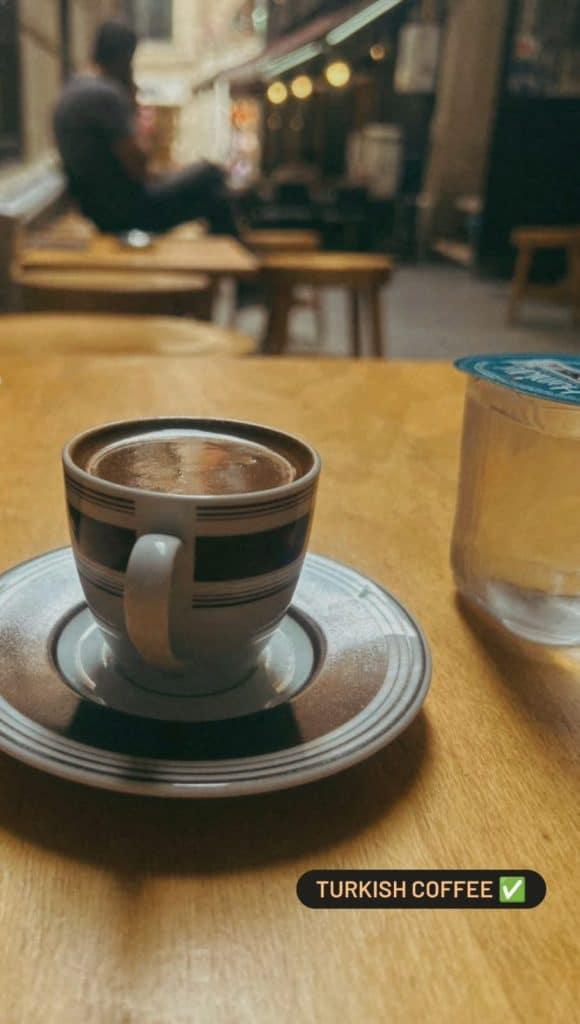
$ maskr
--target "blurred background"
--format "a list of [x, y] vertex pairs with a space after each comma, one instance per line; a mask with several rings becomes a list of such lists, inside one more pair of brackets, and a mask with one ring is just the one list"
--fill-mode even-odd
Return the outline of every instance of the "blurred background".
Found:
[[[148, 141], [152, 166], [160, 173], [205, 157], [226, 167], [243, 226], [242, 241], [261, 257], [263, 232], [307, 232], [321, 252], [388, 255], [396, 269], [387, 286], [381, 286], [385, 336], [390, 356], [447, 358], [475, 350], [574, 349], [580, 280], [580, 0], [377, 0], [373, 3], [301, 0], [0, 0], [0, 256], [5, 263], [0, 298], [4, 310], [19, 301], [10, 283], [15, 222], [34, 232], [67, 209], [64, 183], [52, 137], [52, 111], [64, 80], [87, 64], [95, 29], [104, 18], [122, 18], [140, 37], [135, 66], [141, 128]], [[349, 347], [339, 282], [330, 277], [321, 299], [297, 304], [284, 350], [343, 354]], [[237, 299], [224, 289], [216, 289], [211, 316], [222, 322], [228, 320], [260, 340], [271, 294], [258, 282], [239, 285]], [[286, 252], [282, 235], [276, 251]]]

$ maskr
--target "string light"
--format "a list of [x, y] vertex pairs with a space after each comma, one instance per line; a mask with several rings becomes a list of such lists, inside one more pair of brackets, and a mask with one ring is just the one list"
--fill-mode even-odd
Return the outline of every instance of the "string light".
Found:
[[386, 54], [386, 48], [383, 44], [375, 43], [370, 48], [370, 55], [373, 61], [377, 62], [384, 61]]
[[351, 78], [351, 69], [349, 64], [344, 61], [334, 61], [325, 68], [325, 76], [329, 84], [335, 88], [341, 88], [347, 85]]
[[267, 91], [267, 96], [270, 102], [275, 105], [280, 105], [287, 101], [288, 95], [288, 90], [285, 84], [281, 81], [276, 81], [270, 85]]
[[307, 75], [299, 75], [291, 82], [291, 89], [292, 93], [297, 99], [304, 100], [310, 97], [313, 91], [313, 83], [311, 78]]

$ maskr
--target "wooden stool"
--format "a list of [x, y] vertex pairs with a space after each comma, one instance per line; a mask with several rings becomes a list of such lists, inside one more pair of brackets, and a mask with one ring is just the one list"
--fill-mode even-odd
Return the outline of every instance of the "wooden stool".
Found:
[[[257, 255], [263, 258], [273, 254], [312, 252], [319, 251], [322, 244], [322, 237], [319, 232], [312, 230], [276, 229], [257, 229], [244, 232], [242, 236], [243, 243]], [[301, 294], [295, 296], [294, 305], [312, 310], [317, 320], [319, 335], [324, 336], [324, 314], [319, 292], [309, 285], [301, 290]]]
[[311, 252], [320, 250], [322, 241], [320, 233], [312, 230], [257, 229], [243, 232], [241, 239], [244, 245], [261, 255], [267, 255], [272, 253], [303, 252]]
[[[518, 249], [508, 308], [508, 323], [515, 323], [520, 302], [526, 296], [540, 300], [571, 303], [574, 323], [578, 323], [580, 316], [580, 226], [568, 227], [553, 227], [527, 227], [514, 230], [511, 237], [513, 245]], [[540, 249], [564, 249], [567, 254], [568, 273], [565, 279], [554, 285], [537, 285], [529, 283], [528, 277], [535, 251]]]
[[256, 351], [256, 343], [245, 335], [210, 324], [193, 320], [180, 320], [173, 317], [119, 316], [48, 313], [50, 314], [16, 314], [0, 316], [0, 353], [103, 355], [211, 356], [246, 356]]
[[34, 269], [13, 268], [12, 280], [20, 300], [20, 308], [27, 312], [65, 312], [139, 314], [162, 316], [193, 316], [205, 320], [211, 320], [213, 291], [209, 278], [199, 275], [151, 271]]
[[293, 289], [302, 285], [310, 285], [316, 288], [339, 286], [349, 290], [351, 298], [351, 335], [352, 353], [356, 358], [362, 355], [360, 326], [361, 310], [361, 297], [368, 305], [371, 321], [373, 355], [380, 357], [384, 353], [383, 330], [380, 301], [380, 290], [391, 278], [393, 265], [391, 258], [379, 255], [355, 253], [277, 254], [264, 258], [263, 271], [271, 298], [270, 316], [265, 344], [265, 352], [277, 355], [286, 349], [288, 338], [288, 316], [293, 303]]

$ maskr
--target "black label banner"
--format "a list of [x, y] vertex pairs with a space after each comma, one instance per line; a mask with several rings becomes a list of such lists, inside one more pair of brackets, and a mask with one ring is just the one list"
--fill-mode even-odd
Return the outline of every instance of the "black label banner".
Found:
[[428, 908], [437, 909], [530, 909], [540, 905], [546, 894], [546, 884], [541, 875], [532, 870], [511, 869], [475, 870], [394, 871], [382, 870], [359, 871], [337, 870], [308, 871], [297, 882], [297, 896], [305, 906], [314, 909]]

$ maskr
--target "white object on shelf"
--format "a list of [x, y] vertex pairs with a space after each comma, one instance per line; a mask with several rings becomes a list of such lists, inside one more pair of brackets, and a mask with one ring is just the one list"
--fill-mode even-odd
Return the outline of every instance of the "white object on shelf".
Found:
[[410, 24], [403, 28], [400, 34], [398, 56], [395, 74], [395, 90], [400, 94], [423, 93], [431, 93], [435, 90], [440, 40], [440, 28], [433, 24]]
[[370, 193], [374, 198], [387, 199], [395, 197], [399, 186], [403, 157], [403, 143], [401, 130], [396, 124], [368, 124], [361, 133], [360, 146], [361, 164], [365, 178], [367, 179]]

